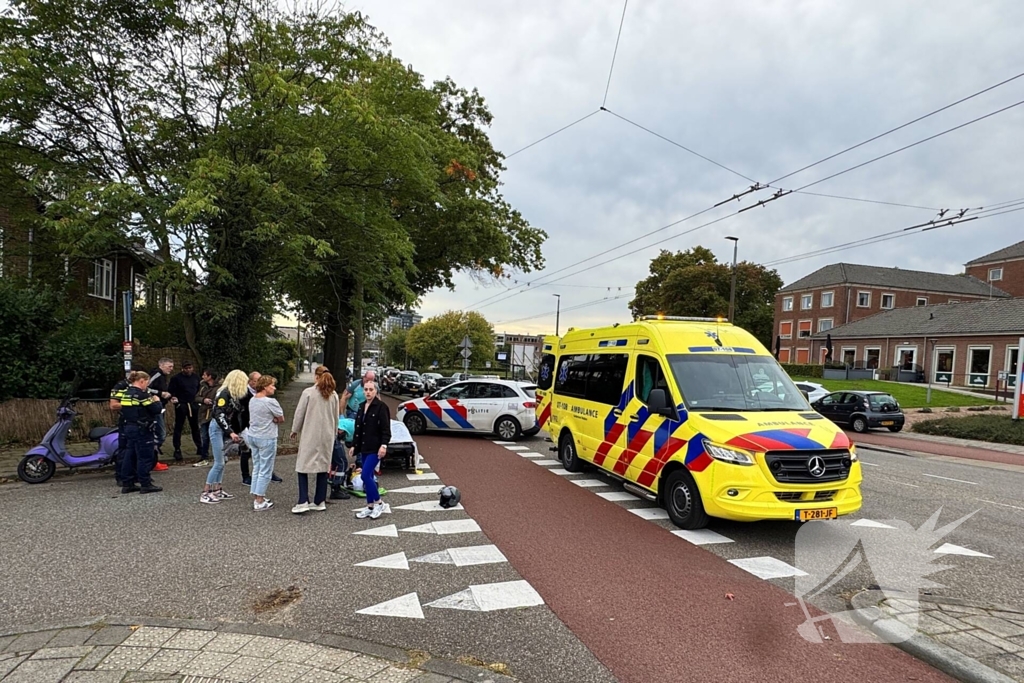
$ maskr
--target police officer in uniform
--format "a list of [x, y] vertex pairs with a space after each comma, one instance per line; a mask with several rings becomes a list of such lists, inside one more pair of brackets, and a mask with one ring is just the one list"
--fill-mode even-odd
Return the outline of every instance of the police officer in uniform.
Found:
[[123, 415], [120, 413], [122, 405], [121, 402], [130, 385], [126, 378], [130, 372], [141, 371], [141, 367], [137, 365], [132, 365], [132, 370], [123, 378], [116, 383], [111, 390], [109, 401], [109, 407], [111, 411], [118, 413], [118, 449], [115, 455], [115, 476], [117, 481], [117, 485], [121, 487], [121, 465], [126, 449], [124, 425]]
[[125, 444], [121, 467], [122, 494], [138, 491], [143, 494], [162, 491], [161, 487], [154, 485], [150, 475], [156, 458], [154, 449], [155, 439], [154, 432], [156, 420], [161, 418], [163, 407], [159, 399], [148, 393], [149, 375], [144, 372], [133, 372], [126, 378], [130, 386], [122, 393], [120, 410]]

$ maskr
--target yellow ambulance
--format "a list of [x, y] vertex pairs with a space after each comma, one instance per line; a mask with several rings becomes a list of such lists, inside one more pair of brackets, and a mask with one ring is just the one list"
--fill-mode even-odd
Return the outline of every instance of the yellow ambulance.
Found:
[[562, 337], [545, 337], [538, 375], [537, 421], [557, 445], [560, 460], [567, 471], [580, 471], [589, 462], [622, 480], [626, 490], [664, 506], [675, 525], [688, 530], [705, 527], [709, 516], [741, 521], [784, 519], [800, 521], [831, 519], [855, 512], [861, 507], [861, 469], [855, 448], [841, 429], [815, 412], [773, 356], [747, 331], [716, 319], [649, 316], [633, 323], [593, 329], [570, 330]]

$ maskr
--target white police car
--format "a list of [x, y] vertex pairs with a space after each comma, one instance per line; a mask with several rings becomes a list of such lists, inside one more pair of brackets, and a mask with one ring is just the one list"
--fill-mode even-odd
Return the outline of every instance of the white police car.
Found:
[[428, 396], [407, 401], [399, 405], [396, 418], [405, 424], [414, 437], [428, 430], [466, 431], [496, 434], [504, 440], [515, 440], [523, 436], [531, 436], [539, 431], [535, 414], [536, 401], [534, 384], [497, 379], [471, 379], [451, 384]]

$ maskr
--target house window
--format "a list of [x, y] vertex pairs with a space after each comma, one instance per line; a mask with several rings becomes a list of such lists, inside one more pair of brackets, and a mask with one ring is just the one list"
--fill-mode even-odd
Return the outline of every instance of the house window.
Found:
[[988, 279], [991, 283], [991, 281], [997, 281], [1002, 280], [1003, 276], [1003, 270], [1001, 266], [997, 268], [990, 268], [988, 272]]
[[791, 356], [791, 350], [788, 348], [780, 349], [779, 356], [779, 363], [789, 363]]
[[133, 292], [134, 302], [134, 307], [137, 309], [145, 307], [147, 302], [148, 286], [146, 279], [142, 276], [137, 274], [134, 278]]
[[833, 318], [824, 318], [818, 320], [818, 332], [824, 332], [829, 330], [833, 328]]
[[1007, 387], [1015, 387], [1019, 376], [1019, 360], [1020, 352], [1017, 347], [1007, 347], [1007, 361], [1006, 365], [1007, 373]]
[[880, 361], [880, 348], [874, 347], [876, 348], [865, 348], [865, 367], [868, 369], [878, 369]]
[[916, 364], [917, 346], [911, 347], [898, 347], [896, 351], [896, 363], [900, 370], [905, 371], [916, 371]]
[[992, 351], [991, 347], [968, 347], [968, 385], [973, 386], [984, 387], [988, 385]]
[[92, 276], [88, 282], [88, 293], [92, 296], [104, 299], [113, 300], [113, 264], [111, 260], [107, 259], [100, 259], [93, 262], [94, 267]]
[[793, 311], [793, 296], [788, 296], [783, 298], [782, 303], [782, 309], [784, 312]]
[[855, 362], [856, 354], [856, 348], [855, 347], [851, 348], [843, 348], [842, 353], [843, 365], [850, 367], [854, 366]]
[[808, 310], [812, 308], [813, 304], [813, 294], [806, 294], [801, 296], [801, 310]]
[[943, 383], [949, 385], [953, 383], [953, 370], [955, 359], [955, 347], [935, 348], [933, 380], [938, 383]]
[[801, 349], [797, 349], [796, 356], [796, 360], [797, 364], [808, 364], [810, 356], [810, 350], [806, 348]]
[[863, 292], [858, 292], [857, 299], [857, 306], [864, 308], [870, 307], [871, 303], [871, 292]]
[[828, 308], [833, 306], [834, 300], [834, 293], [831, 291], [821, 293], [820, 302], [820, 307], [824, 308]]
[[813, 321], [810, 320], [798, 321], [798, 337], [803, 338], [811, 336], [812, 332], [812, 327]]
[[927, 306], [928, 304], [928, 298], [926, 297], [917, 297], [916, 302], [916, 306]]
[[786, 321], [780, 323], [779, 334], [781, 338], [786, 339], [792, 339], [792, 321]]
[[893, 309], [895, 306], [895, 294], [883, 294], [881, 297], [881, 309]]

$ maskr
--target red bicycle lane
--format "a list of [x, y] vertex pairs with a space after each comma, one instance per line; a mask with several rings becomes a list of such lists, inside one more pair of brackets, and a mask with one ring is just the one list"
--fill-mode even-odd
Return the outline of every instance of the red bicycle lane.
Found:
[[941, 443], [914, 438], [910, 436], [893, 436], [871, 433], [862, 433], [846, 432], [851, 439], [856, 445], [873, 446], [901, 451], [909, 451], [934, 455], [945, 456], [1005, 464], [1024, 465], [1024, 456], [1017, 454], [984, 447], [970, 447]]
[[836, 637], [819, 644], [807, 642], [796, 631], [805, 618], [791, 594], [754, 576], [603, 499], [515, 453], [482, 439], [432, 435], [419, 438], [420, 451], [443, 482], [461, 489], [464, 507], [520, 574], [533, 585], [554, 612], [619, 680], [629, 683], [657, 681], [887, 681], [951, 681], [948, 677], [889, 644], [844, 644]]

